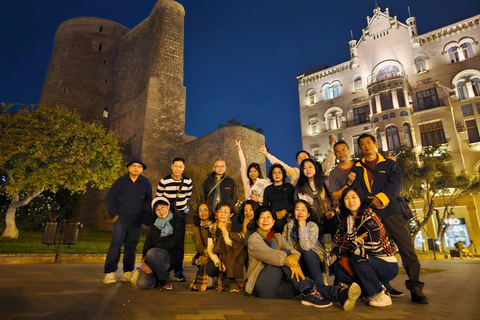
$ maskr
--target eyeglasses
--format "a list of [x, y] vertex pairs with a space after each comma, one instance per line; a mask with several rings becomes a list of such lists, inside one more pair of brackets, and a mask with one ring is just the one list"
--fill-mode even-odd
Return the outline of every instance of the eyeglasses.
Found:
[[348, 148], [343, 148], [341, 149], [337, 149], [336, 148], [335, 153], [342, 152], [342, 151], [345, 152], [349, 150]]
[[205, 212], [203, 211], [207, 212], [210, 210], [207, 208], [203, 208], [205, 209], [200, 209], [197, 211], [201, 212]]
[[229, 214], [232, 212], [230, 211], [226, 211], [221, 210], [217, 211], [217, 213], [222, 213]]

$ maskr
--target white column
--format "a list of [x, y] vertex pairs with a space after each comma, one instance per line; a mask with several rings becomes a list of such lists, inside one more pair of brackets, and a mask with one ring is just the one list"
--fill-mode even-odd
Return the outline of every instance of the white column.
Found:
[[393, 108], [395, 109], [399, 109], [398, 97], [397, 94], [396, 89], [392, 90], [391, 91], [393, 104]]
[[375, 94], [376, 108], [376, 113], [380, 113], [382, 110], [381, 102], [379, 94]]
[[465, 98], [471, 98], [475, 97], [475, 93], [474, 92], [472, 83], [469, 81], [465, 83], [467, 84], [466, 85], [468, 93], [468, 97]]

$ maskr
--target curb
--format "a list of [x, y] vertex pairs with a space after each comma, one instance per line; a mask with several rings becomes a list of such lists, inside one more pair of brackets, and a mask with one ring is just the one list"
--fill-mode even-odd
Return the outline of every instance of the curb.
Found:
[[[55, 263], [55, 254], [0, 254], [0, 265], [25, 264], [51, 264]], [[102, 264], [105, 262], [106, 254], [59, 254], [57, 263], [62, 264]], [[184, 259], [187, 263], [192, 260], [195, 254], [185, 254]], [[136, 263], [140, 263], [142, 259], [142, 254], [136, 254]], [[120, 258], [121, 262], [123, 259], [123, 253]]]

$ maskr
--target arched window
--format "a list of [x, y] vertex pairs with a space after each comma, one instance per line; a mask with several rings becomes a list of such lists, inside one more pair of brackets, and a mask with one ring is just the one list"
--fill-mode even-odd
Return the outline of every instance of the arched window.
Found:
[[333, 87], [333, 97], [335, 98], [339, 96], [340, 95], [339, 90], [339, 86], [338, 84], [334, 84]]
[[354, 82], [354, 90], [356, 91], [358, 91], [362, 90], [362, 83], [361, 78], [362, 77], [359, 76], [355, 77]]
[[388, 149], [390, 151], [400, 148], [400, 141], [398, 133], [398, 130], [396, 126], [389, 126], [388, 128], [387, 126], [386, 133]]
[[472, 85], [475, 96], [480, 96], [480, 78], [476, 77], [472, 79]]
[[389, 110], [394, 108], [393, 103], [392, 94], [390, 90], [383, 92], [380, 93], [380, 97], [382, 110], [383, 111]]
[[326, 117], [327, 126], [327, 130], [333, 130], [340, 129], [341, 127], [342, 113], [339, 111], [331, 111]]
[[452, 63], [459, 61], [459, 55], [457, 51], [457, 47], [450, 47], [448, 50], [449, 57]]
[[397, 115], [393, 112], [391, 113], [390, 114], [390, 118], [395, 118], [396, 116]]
[[462, 80], [462, 81], [457, 82], [456, 86], [457, 86], [459, 100], [461, 100], [469, 98], [468, 92], [465, 81]]
[[410, 125], [407, 123], [406, 122], [403, 126], [404, 131], [405, 141], [407, 147], [412, 148], [413, 146], [413, 142]]
[[461, 45], [461, 46], [463, 53], [465, 59], [468, 59], [473, 57], [473, 51], [472, 44], [470, 42], [466, 42]]
[[398, 67], [391, 65], [384, 67], [380, 70], [378, 71], [377, 76], [377, 81], [381, 81], [386, 79], [398, 76], [400, 73], [400, 71]]
[[324, 99], [327, 100], [331, 99], [330, 88], [330, 86], [325, 86], [323, 90], [324, 94]]
[[415, 64], [417, 69], [417, 73], [420, 73], [426, 71], [426, 65], [425, 58], [421, 56], [415, 59]]
[[310, 90], [308, 94], [308, 97], [309, 105], [314, 105], [315, 103], [315, 92], [312, 90]]

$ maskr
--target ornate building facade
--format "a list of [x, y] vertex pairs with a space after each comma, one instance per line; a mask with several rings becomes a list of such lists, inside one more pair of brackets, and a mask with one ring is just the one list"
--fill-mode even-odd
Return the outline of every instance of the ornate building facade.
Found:
[[[480, 66], [480, 14], [425, 34], [418, 34], [416, 20], [413, 16], [402, 23], [389, 13], [388, 7], [383, 13], [378, 7], [373, 10], [373, 17], [367, 17], [367, 26], [363, 29], [361, 39], [349, 41], [350, 60], [328, 68], [324, 66], [304, 71], [298, 78], [298, 84], [303, 149], [310, 151], [320, 161], [328, 147], [328, 135], [333, 132], [348, 143], [352, 154], [357, 157], [361, 156], [356, 140], [361, 133], [368, 132], [376, 136], [379, 143], [379, 150], [385, 153], [392, 153], [402, 145], [414, 147], [419, 151], [424, 147], [439, 143], [452, 155], [456, 173], [464, 170], [469, 174], [480, 174]], [[455, 224], [450, 227], [445, 240], [446, 246], [453, 247], [453, 243], [461, 240], [467, 245], [471, 239], [480, 243], [480, 202], [478, 198], [469, 197], [461, 200], [454, 209]], [[419, 234], [415, 245], [420, 248], [424, 240], [436, 234], [435, 226], [431, 223], [423, 234]]]

